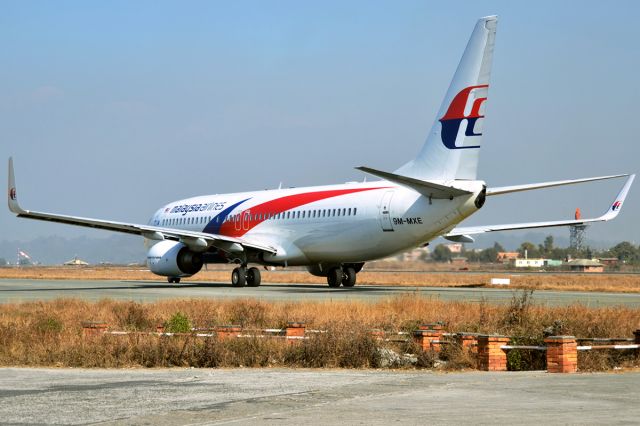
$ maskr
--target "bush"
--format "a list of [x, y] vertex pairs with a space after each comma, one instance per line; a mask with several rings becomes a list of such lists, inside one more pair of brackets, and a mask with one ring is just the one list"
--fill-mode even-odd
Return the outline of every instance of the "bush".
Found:
[[113, 309], [117, 322], [119, 326], [128, 330], [137, 331], [146, 330], [150, 329], [153, 325], [152, 321], [148, 318], [148, 309], [144, 306], [135, 302], [130, 302], [123, 305], [115, 305]]
[[165, 330], [170, 333], [187, 333], [191, 332], [191, 324], [188, 318], [185, 314], [181, 312], [176, 312], [165, 324]]

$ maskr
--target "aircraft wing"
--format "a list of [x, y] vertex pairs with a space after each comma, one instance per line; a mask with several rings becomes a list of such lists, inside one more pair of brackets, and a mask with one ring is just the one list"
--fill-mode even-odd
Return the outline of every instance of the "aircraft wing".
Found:
[[499, 231], [551, 227], [577, 225], [612, 220], [618, 215], [624, 201], [636, 175], [632, 174], [628, 178], [613, 202], [603, 215], [596, 218], [573, 220], [566, 220], [539, 222], [520, 223], [465, 227], [456, 227], [448, 233], [443, 236], [444, 238], [463, 241], [474, 241], [468, 236], [471, 235]]
[[138, 235], [151, 239], [158, 240], [166, 239], [180, 241], [196, 251], [203, 251], [211, 245], [224, 251], [241, 251], [246, 248], [276, 254], [276, 248], [254, 243], [243, 239], [201, 232], [162, 227], [96, 219], [26, 210], [18, 204], [13, 163], [12, 157], [9, 161], [8, 200], [8, 209], [19, 217], [93, 228]]

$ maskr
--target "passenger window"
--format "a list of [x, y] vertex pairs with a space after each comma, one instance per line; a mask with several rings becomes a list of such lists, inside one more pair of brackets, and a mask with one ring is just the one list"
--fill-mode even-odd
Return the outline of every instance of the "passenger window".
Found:
[[343, 216], [347, 215], [346, 214], [346, 208], [343, 208], [342, 213]]
[[357, 208], [354, 208], [353, 213], [355, 217], [357, 210]]

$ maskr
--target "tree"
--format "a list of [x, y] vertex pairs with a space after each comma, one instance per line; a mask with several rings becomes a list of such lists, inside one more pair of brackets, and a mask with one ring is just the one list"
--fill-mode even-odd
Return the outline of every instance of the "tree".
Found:
[[549, 253], [553, 250], [554, 246], [554, 239], [552, 235], [550, 235], [546, 237], [543, 244], [544, 250], [545, 253]]
[[452, 256], [450, 251], [449, 248], [442, 244], [438, 244], [435, 248], [431, 256], [434, 261], [441, 262], [446, 262], [450, 261]]
[[626, 241], [618, 244], [610, 249], [610, 253], [615, 257], [622, 261], [628, 263], [632, 263], [640, 261], [640, 248], [634, 246], [632, 243]]
[[495, 248], [495, 244], [494, 247], [488, 248], [483, 250], [479, 256], [479, 260], [483, 262], [492, 262], [490, 263], [496, 262], [498, 253], [499, 251]]
[[517, 251], [519, 252], [521, 256], [525, 257], [525, 252], [527, 253], [527, 257], [533, 257], [533, 258], [537, 257], [538, 253], [538, 251], [536, 247], [533, 243], [529, 242], [523, 242], [520, 247]]

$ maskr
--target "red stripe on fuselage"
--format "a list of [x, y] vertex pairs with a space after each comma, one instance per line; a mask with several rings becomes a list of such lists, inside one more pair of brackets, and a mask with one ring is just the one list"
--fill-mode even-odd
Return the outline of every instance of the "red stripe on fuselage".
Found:
[[[239, 213], [233, 213], [229, 216], [232, 219], [222, 224], [220, 228], [220, 234], [225, 236], [238, 237], [242, 236], [259, 224], [266, 220], [271, 216], [314, 202], [338, 196], [379, 189], [386, 187], [377, 187], [375, 188], [364, 188], [352, 189], [332, 190], [304, 193], [291, 195], [268, 201], [249, 208]], [[235, 216], [239, 220], [233, 220]]]

